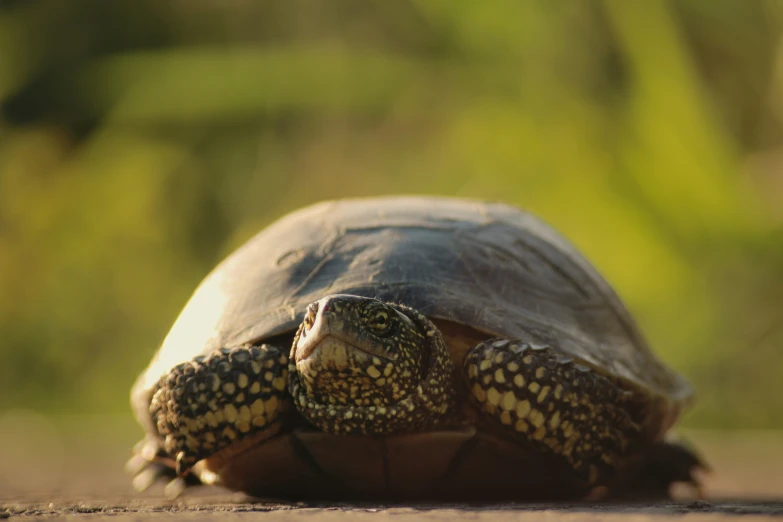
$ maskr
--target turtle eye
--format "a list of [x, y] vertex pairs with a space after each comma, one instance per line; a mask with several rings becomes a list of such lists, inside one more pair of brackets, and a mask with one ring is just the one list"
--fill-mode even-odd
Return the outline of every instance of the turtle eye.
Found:
[[386, 336], [391, 332], [392, 322], [388, 311], [382, 309], [373, 311], [369, 316], [367, 323], [368, 327], [377, 335], [382, 336]]

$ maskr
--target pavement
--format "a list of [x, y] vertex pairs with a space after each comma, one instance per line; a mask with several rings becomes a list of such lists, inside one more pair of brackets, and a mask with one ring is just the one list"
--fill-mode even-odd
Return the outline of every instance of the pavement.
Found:
[[664, 502], [593, 503], [415, 504], [322, 503], [284, 502], [254, 498], [214, 487], [196, 487], [175, 500], [164, 498], [162, 484], [142, 493], [134, 491], [123, 468], [131, 447], [141, 434], [129, 416], [80, 416], [46, 417], [30, 411], [0, 411], [0, 518], [27, 520], [44, 519], [137, 520], [176, 519], [186, 522], [211, 519], [218, 513], [225, 521], [262, 519], [266, 521], [298, 520], [363, 522], [367, 520], [498, 521], [602, 521], [625, 520], [637, 522], [681, 518], [691, 521], [783, 520], [783, 432], [735, 432], [683, 431], [685, 437], [700, 450], [714, 471], [705, 477], [704, 498], [698, 499], [690, 489], [675, 490], [674, 500]]

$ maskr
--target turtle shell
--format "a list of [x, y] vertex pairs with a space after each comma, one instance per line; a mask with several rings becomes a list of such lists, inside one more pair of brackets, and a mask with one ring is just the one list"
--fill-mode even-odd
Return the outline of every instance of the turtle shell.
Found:
[[330, 294], [352, 294], [407, 304], [440, 323], [466, 327], [487, 336], [520, 339], [552, 346], [632, 388], [657, 411], [651, 436], [659, 436], [673, 424], [682, 406], [693, 392], [684, 379], [663, 364], [650, 350], [636, 324], [612, 288], [570, 243], [532, 214], [505, 204], [440, 197], [384, 197], [323, 202], [291, 213], [268, 226], [217, 266], [195, 291], [151, 363], [134, 385], [133, 400], [138, 419], [153, 432], [147, 411], [151, 391], [160, 376], [179, 363], [223, 347], [231, 347], [295, 332], [308, 304]]

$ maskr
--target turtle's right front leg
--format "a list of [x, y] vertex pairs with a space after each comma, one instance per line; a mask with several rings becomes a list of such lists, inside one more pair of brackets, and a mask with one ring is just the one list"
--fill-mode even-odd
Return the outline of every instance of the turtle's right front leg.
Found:
[[[221, 349], [208, 356], [200, 356], [176, 366], [166, 375], [161, 378], [151, 400], [150, 413], [157, 429], [159, 450], [156, 455], [140, 456], [146, 460], [167, 466], [181, 476], [187, 476], [189, 471], [199, 460], [213, 456], [229, 447], [240, 448], [243, 441], [250, 441], [254, 444], [279, 432], [282, 413], [289, 409], [291, 401], [287, 390], [288, 368], [288, 350], [265, 344], [255, 346], [247, 345], [231, 349]], [[148, 440], [141, 448], [149, 453], [150, 444]]]
[[639, 428], [630, 416], [630, 394], [606, 377], [547, 346], [538, 346], [520, 341], [494, 339], [480, 343], [469, 352], [464, 361], [465, 378], [472, 397], [484, 414], [514, 438], [562, 459], [589, 485], [597, 485], [605, 482], [613, 475], [619, 459], [639, 437]]

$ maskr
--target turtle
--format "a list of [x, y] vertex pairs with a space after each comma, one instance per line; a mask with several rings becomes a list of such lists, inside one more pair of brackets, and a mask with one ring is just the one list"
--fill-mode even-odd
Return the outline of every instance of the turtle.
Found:
[[325, 201], [294, 211], [272, 223], [223, 260], [199, 285], [130, 393], [132, 408], [145, 433], [128, 464], [138, 490], [167, 477], [167, 494], [177, 495], [189, 484], [216, 484], [257, 497], [301, 499], [478, 500], [579, 499], [631, 494], [665, 496], [675, 481], [699, 486], [699, 472], [707, 467], [695, 450], [672, 439], [671, 428], [693, 401], [693, 387], [655, 355], [616, 292], [576, 248], [536, 215], [505, 203], [437, 196], [389, 196]]

